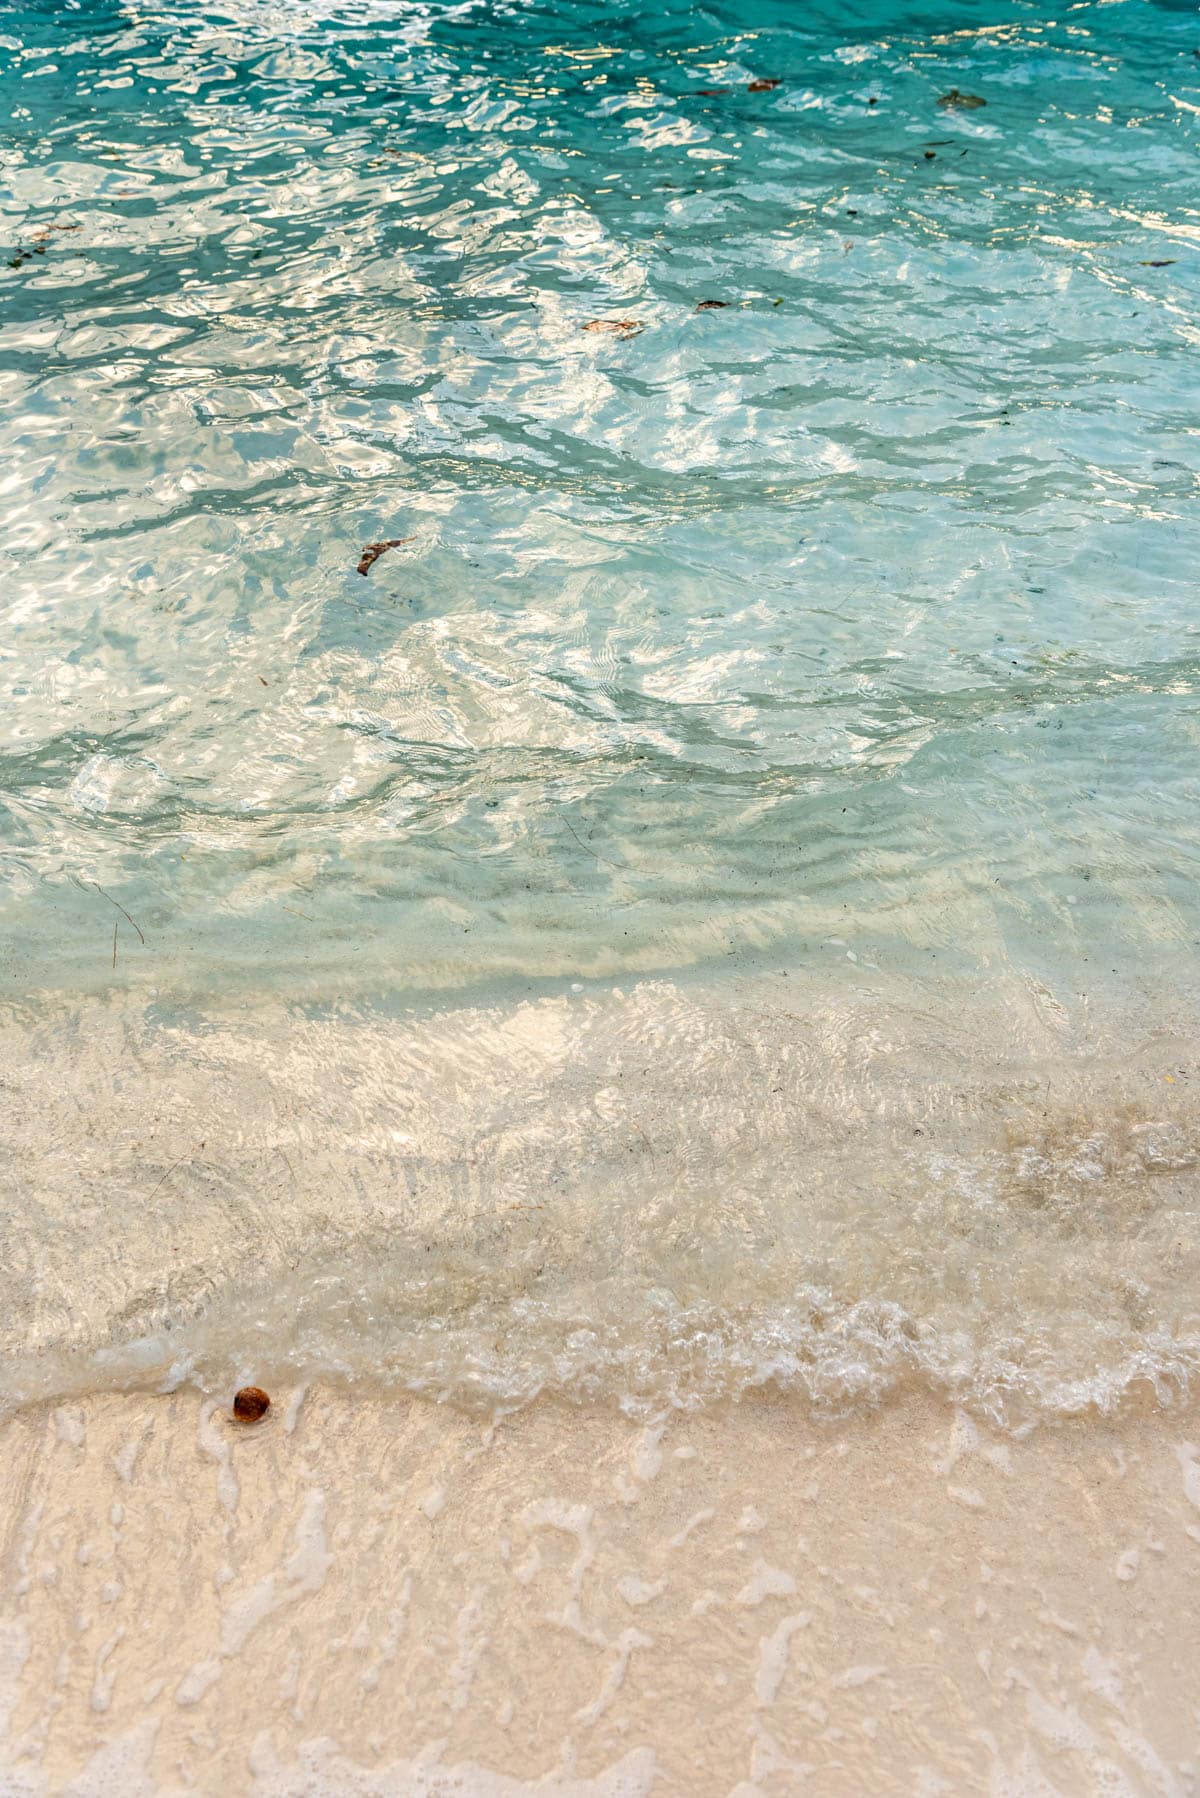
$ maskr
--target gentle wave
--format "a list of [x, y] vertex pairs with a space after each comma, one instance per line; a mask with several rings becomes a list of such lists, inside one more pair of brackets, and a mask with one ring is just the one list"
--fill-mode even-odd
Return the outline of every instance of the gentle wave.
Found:
[[551, 1392], [645, 1407], [706, 1404], [770, 1384], [795, 1389], [823, 1410], [874, 1402], [916, 1381], [996, 1418], [1113, 1407], [1132, 1390], [1179, 1396], [1200, 1368], [1200, 1111], [1190, 1090], [1187, 996], [1127, 999], [1104, 1014], [1021, 979], [981, 988], [895, 981], [849, 966], [840, 987], [792, 971], [692, 989], [658, 982], [431, 1014], [175, 1018], [114, 1005], [78, 1021], [6, 1030], [4, 1203], [11, 1251], [4, 1277], [5, 1393], [10, 1402], [100, 1387], [332, 1377], [496, 1406]]

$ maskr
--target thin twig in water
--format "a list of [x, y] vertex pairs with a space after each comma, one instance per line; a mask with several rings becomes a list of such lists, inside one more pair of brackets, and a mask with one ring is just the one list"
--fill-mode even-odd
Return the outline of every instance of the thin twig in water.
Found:
[[104, 889], [97, 882], [91, 882], [95, 889], [119, 910], [138, 935], [140, 941], [144, 947], [146, 940], [141, 929], [122, 905], [117, 901]]
[[564, 814], [560, 819], [582, 849], [599, 862], [614, 868], [620, 868], [624, 864], [619, 864], [593, 850], [578, 834]]
[[[152, 1200], [164, 1183], [176, 1170], [179, 1166], [197, 1152], [194, 1148], [192, 1151], [183, 1153], [164, 1173], [149, 1196]], [[206, 1145], [206, 1140], [202, 1140], [197, 1146], [201, 1151]]]

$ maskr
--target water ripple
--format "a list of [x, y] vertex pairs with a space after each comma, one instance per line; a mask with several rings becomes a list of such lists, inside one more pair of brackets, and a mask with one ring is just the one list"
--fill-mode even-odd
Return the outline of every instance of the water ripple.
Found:
[[[5, 13], [0, 56], [19, 103], [6, 128], [2, 181], [5, 582], [0, 591], [0, 912], [26, 986], [94, 979], [97, 931], [74, 883], [93, 881], [157, 923], [156, 960], [120, 969], [121, 980], [309, 982], [313, 948], [295, 933], [296, 893], [325, 920], [320, 979], [337, 990], [678, 965], [755, 947], [802, 958], [835, 911], [893, 961], [1001, 941], [1010, 957], [1080, 954], [1079, 901], [1098, 960], [1195, 942], [1196, 791], [1194, 137], [1200, 78], [1186, 15], [1140, 0], [1044, 20], [1023, 6], [788, 8], [774, 0], [629, 12], [592, 1], [449, 7], [369, 0], [58, 12], [21, 1]], [[421, 944], [436, 907], [462, 915], [454, 954], [350, 958], [344, 940]], [[359, 578], [363, 544], [410, 537]], [[952, 88], [987, 98], [972, 110], [937, 103]]]

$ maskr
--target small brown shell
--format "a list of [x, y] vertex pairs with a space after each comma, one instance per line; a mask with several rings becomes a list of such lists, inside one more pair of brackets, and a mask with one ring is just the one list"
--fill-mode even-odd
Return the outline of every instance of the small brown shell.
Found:
[[251, 1423], [259, 1421], [266, 1413], [270, 1407], [271, 1401], [269, 1395], [258, 1387], [248, 1386], [239, 1390], [233, 1399], [233, 1414], [240, 1422]]

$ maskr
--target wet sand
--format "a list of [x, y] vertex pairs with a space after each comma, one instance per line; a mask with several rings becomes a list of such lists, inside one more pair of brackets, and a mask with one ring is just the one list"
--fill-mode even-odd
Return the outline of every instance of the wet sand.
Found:
[[607, 1798], [891, 1794], [1185, 1794], [1200, 1790], [1200, 1707], [1193, 1650], [1200, 1637], [1200, 1415], [1148, 1408], [1113, 1421], [1055, 1421], [1022, 1438], [994, 1433], [927, 1397], [910, 1397], [839, 1423], [817, 1422], [797, 1399], [771, 1398], [649, 1422], [547, 1402], [493, 1421], [409, 1398], [384, 1401], [321, 1388], [279, 1393], [265, 1422], [246, 1428], [191, 1390], [164, 1397], [112, 1395], [18, 1413], [3, 1426], [2, 1787], [5, 1794], [445, 1794], [586, 1793]]

